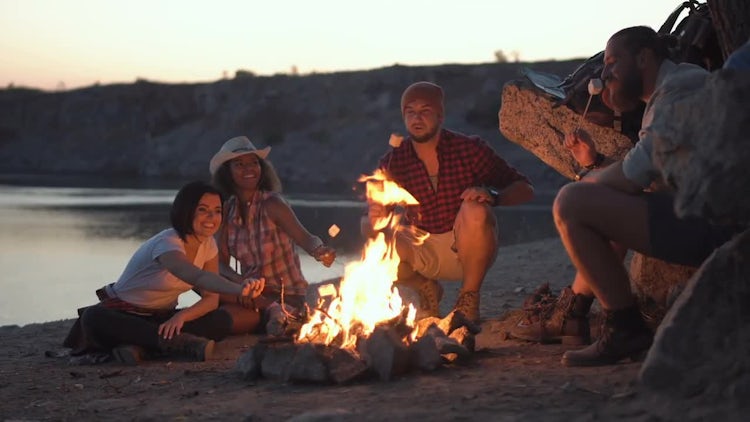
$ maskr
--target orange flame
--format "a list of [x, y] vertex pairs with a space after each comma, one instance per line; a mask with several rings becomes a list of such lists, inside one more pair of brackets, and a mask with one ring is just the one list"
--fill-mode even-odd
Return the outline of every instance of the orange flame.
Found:
[[[358, 336], [368, 336], [378, 324], [406, 315], [406, 324], [413, 327], [416, 310], [412, 305], [405, 307], [399, 294], [393, 283], [397, 278], [397, 271], [400, 260], [395, 250], [395, 236], [388, 241], [383, 233], [378, 233], [375, 239], [369, 240], [364, 248], [362, 260], [348, 264], [336, 295], [326, 309], [317, 309], [313, 312], [309, 321], [301, 328], [297, 341], [327, 344], [335, 343], [344, 348], [355, 347]], [[377, 202], [385, 206], [402, 204], [409, 205], [419, 204], [414, 197], [395, 183], [387, 179], [384, 173], [378, 170], [372, 176], [364, 176], [359, 180], [367, 183], [367, 200]], [[389, 227], [395, 230], [398, 223], [392, 212], [373, 224], [377, 230]]]

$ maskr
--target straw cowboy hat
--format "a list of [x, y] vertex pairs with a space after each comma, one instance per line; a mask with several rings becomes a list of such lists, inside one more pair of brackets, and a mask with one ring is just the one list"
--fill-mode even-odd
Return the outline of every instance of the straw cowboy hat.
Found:
[[256, 154], [259, 158], [264, 159], [267, 157], [272, 147], [269, 146], [262, 149], [257, 149], [247, 137], [243, 136], [239, 136], [230, 139], [224, 143], [219, 151], [214, 155], [210, 161], [209, 168], [211, 175], [215, 174], [222, 164], [237, 157], [247, 154]]

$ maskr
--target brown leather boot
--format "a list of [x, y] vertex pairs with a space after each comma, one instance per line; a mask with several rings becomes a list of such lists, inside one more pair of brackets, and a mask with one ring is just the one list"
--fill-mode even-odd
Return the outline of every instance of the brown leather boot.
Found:
[[418, 293], [420, 300], [420, 305], [418, 311], [418, 318], [431, 317], [439, 317], [439, 304], [443, 295], [443, 287], [437, 280], [429, 279], [417, 273], [413, 272], [395, 281], [396, 286], [402, 285], [409, 288]]
[[459, 293], [454, 310], [457, 312], [461, 312], [469, 321], [475, 324], [479, 324], [480, 315], [479, 314], [479, 303], [480, 297], [478, 291], [462, 291]]
[[175, 355], [185, 357], [197, 361], [205, 361], [210, 359], [212, 355], [215, 341], [187, 333], [182, 333], [175, 336], [171, 339], [165, 339], [160, 336], [158, 342], [158, 351], [167, 355]]
[[528, 315], [509, 331], [509, 335], [514, 338], [541, 343], [561, 343], [567, 345], [585, 345], [590, 343], [590, 327], [588, 314], [593, 301], [592, 297], [574, 293], [571, 288], [567, 287], [562, 290], [551, 312], [546, 312], [542, 309]]
[[633, 306], [621, 310], [605, 312], [605, 316], [600, 335], [596, 342], [583, 349], [566, 351], [561, 359], [564, 366], [597, 366], [614, 364], [626, 358], [630, 358], [635, 361], [641, 359], [646, 351], [650, 348], [653, 340], [653, 334], [644, 321], [637, 306]]
[[423, 282], [419, 286], [418, 291], [420, 296], [421, 306], [427, 316], [439, 317], [439, 304], [443, 295], [443, 286], [436, 280], [425, 278]]

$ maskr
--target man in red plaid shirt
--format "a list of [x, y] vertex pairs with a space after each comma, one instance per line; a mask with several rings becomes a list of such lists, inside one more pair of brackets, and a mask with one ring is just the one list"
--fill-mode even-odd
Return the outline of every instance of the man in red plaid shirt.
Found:
[[[443, 91], [439, 86], [428, 82], [418, 82], [409, 86], [402, 95], [401, 108], [408, 137], [383, 156], [379, 166], [393, 180], [412, 194], [419, 203], [418, 212], [407, 212], [405, 223], [430, 234], [421, 245], [401, 233], [397, 238], [397, 251], [402, 262], [399, 272], [399, 281], [416, 289], [422, 298], [422, 306], [428, 315], [436, 315], [443, 288], [436, 280], [462, 280], [463, 284], [455, 308], [477, 323], [479, 319], [479, 291], [486, 273], [496, 258], [497, 246], [497, 222], [490, 207], [521, 204], [533, 198], [533, 187], [527, 178], [505, 162], [486, 142], [475, 136], [467, 136], [441, 128], [444, 118]], [[373, 222], [388, 212], [382, 205], [370, 202], [367, 218], [363, 219], [363, 231], [371, 235]]]

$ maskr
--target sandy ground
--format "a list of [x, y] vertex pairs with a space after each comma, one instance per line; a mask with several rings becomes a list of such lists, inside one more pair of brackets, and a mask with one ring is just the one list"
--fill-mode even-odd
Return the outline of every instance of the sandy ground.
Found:
[[[512, 321], [507, 310], [519, 307], [524, 297], [542, 282], [550, 282], [556, 290], [572, 281], [573, 269], [558, 239], [550, 239], [501, 249], [497, 260], [486, 280], [482, 295], [482, 333], [478, 336], [476, 357], [469, 364], [444, 367], [432, 373], [412, 372], [389, 382], [373, 380], [341, 386], [287, 384], [271, 380], [243, 381], [233, 370], [237, 356], [258, 341], [255, 336], [234, 337], [217, 344], [217, 359], [204, 363], [153, 361], [134, 367], [124, 367], [111, 363], [89, 366], [70, 366], [66, 358], [45, 358], [45, 351], [58, 351], [72, 320], [17, 326], [0, 327], [0, 420], [240, 420], [244, 421], [331, 420], [639, 420], [645, 421], [713, 418], [742, 420], [741, 416], [715, 406], [697, 406], [695, 402], [668, 401], [641, 390], [636, 382], [640, 363], [627, 363], [601, 368], [564, 368], [559, 361], [565, 349], [558, 345], [537, 345], [504, 339], [503, 332]], [[447, 284], [442, 307], [444, 313], [452, 306], [458, 284]]]

